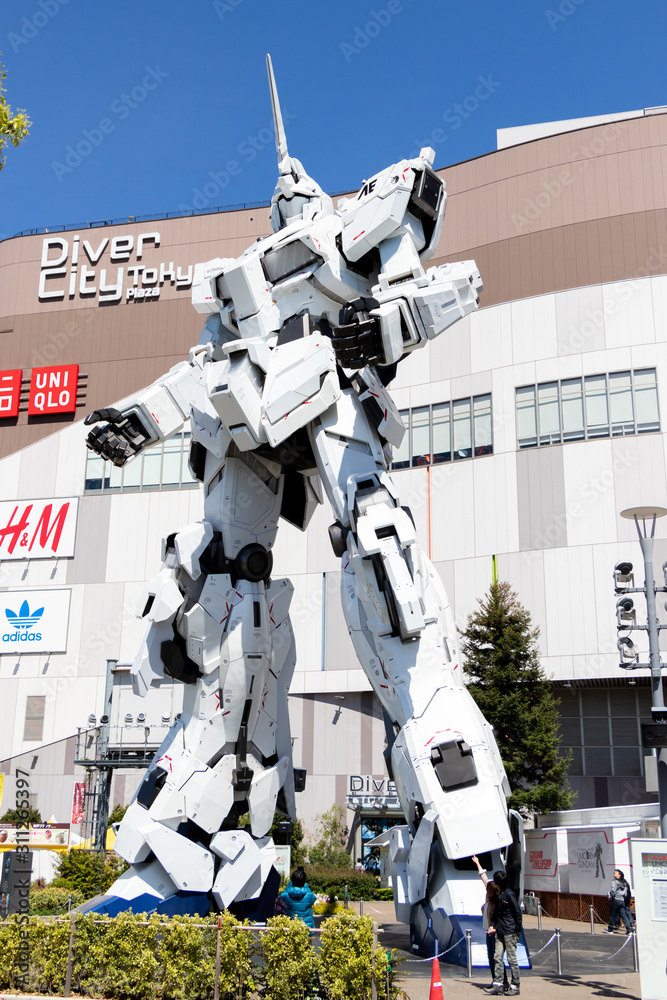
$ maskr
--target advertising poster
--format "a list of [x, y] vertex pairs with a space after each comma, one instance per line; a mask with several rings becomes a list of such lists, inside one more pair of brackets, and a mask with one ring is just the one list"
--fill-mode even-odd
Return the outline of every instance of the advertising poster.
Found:
[[66, 652], [71, 591], [67, 589], [48, 589], [50, 590], [5, 591], [0, 594], [0, 654], [12, 653]]
[[615, 857], [612, 828], [587, 829], [569, 829], [568, 837], [569, 891], [605, 896], [609, 889], [609, 885], [613, 878], [613, 872], [618, 862]]
[[74, 826], [83, 823], [85, 812], [85, 792], [86, 786], [85, 782], [76, 782], [74, 785], [71, 824]]
[[524, 878], [525, 891], [560, 891], [560, 870], [558, 852], [558, 834], [554, 831], [547, 832], [537, 829], [525, 831], [526, 847]]
[[633, 838], [631, 845], [632, 862], [635, 879], [634, 887], [641, 994], [642, 1000], [667, 1000], [667, 841], [663, 839], [637, 839]]
[[59, 823], [53, 824], [43, 823], [41, 824], [29, 824], [27, 832], [24, 826], [19, 827], [15, 824], [0, 824], [0, 851], [14, 850], [18, 846], [27, 847], [31, 849], [67, 850], [69, 845], [70, 825]]

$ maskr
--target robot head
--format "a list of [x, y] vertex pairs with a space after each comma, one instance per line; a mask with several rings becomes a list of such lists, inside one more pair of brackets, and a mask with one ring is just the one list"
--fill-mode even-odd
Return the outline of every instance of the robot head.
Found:
[[298, 219], [309, 221], [324, 215], [334, 214], [333, 202], [320, 187], [305, 171], [300, 161], [286, 155], [279, 164], [279, 175], [271, 202], [271, 220], [273, 231], [276, 232]]
[[276, 232], [298, 219], [308, 221], [334, 213], [332, 201], [306, 172], [299, 160], [289, 156], [282, 118], [270, 56], [267, 54], [267, 67], [272, 105], [279, 172], [279, 176], [271, 203], [271, 217], [272, 229]]

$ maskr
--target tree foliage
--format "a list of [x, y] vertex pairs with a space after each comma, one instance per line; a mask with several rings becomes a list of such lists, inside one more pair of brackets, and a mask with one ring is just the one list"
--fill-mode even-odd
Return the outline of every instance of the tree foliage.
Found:
[[0, 818], [0, 823], [9, 823], [25, 825], [26, 823], [42, 823], [40, 811], [34, 807], [27, 805], [18, 809], [11, 809], [6, 811]]
[[309, 864], [319, 866], [330, 866], [336, 868], [351, 868], [352, 862], [347, 846], [348, 829], [344, 821], [344, 813], [342, 807], [334, 805], [327, 811], [318, 817], [319, 831], [319, 838], [315, 844], [309, 848], [308, 855]]
[[532, 627], [531, 617], [507, 582], [493, 583], [487, 595], [478, 601], [479, 609], [469, 616], [466, 628], [461, 630], [464, 671], [469, 681], [469, 690], [486, 719], [493, 726], [512, 793], [509, 804], [523, 813], [542, 813], [571, 807], [574, 796], [568, 789], [566, 777], [572, 753], [561, 753], [558, 713], [558, 700], [554, 698], [551, 685], [541, 666], [537, 644], [540, 629]]
[[56, 876], [50, 884], [54, 887], [75, 890], [83, 894], [86, 899], [106, 891], [128, 866], [119, 856], [112, 854], [106, 856], [102, 853], [79, 849], [73, 849], [60, 855], [56, 871]]
[[108, 829], [115, 823], [120, 823], [130, 805], [121, 806], [120, 804], [116, 804], [108, 817], [107, 828]]
[[16, 148], [28, 134], [32, 123], [25, 110], [21, 109], [12, 110], [4, 95], [6, 89], [1, 82], [7, 77], [4, 68], [0, 63], [0, 171], [4, 165], [5, 161], [4, 150], [10, 143]]

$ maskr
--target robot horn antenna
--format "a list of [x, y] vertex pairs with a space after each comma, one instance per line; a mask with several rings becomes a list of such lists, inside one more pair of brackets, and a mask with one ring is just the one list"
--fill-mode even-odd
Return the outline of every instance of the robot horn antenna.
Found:
[[268, 53], [266, 58], [271, 98], [275, 133], [276, 148], [278, 157], [278, 164], [288, 155], [287, 144], [279, 102], [271, 58]]

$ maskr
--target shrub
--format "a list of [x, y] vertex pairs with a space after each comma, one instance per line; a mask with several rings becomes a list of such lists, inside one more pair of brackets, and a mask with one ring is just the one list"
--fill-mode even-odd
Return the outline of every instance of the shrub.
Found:
[[[354, 916], [348, 913], [336, 916], [322, 924], [321, 951], [319, 958], [319, 977], [328, 1000], [346, 1000], [352, 996], [357, 1000], [370, 1000], [371, 994], [373, 963], [373, 934], [371, 918]], [[397, 955], [391, 952], [391, 966], [387, 977], [387, 953], [378, 948], [375, 954], [375, 974], [378, 1000], [392, 1000], [401, 994], [396, 984], [395, 966]], [[389, 997], [387, 997], [387, 978], [389, 982]]]
[[118, 877], [128, 866], [125, 861], [115, 854], [111, 854], [107, 857], [103, 853], [79, 849], [73, 849], [60, 855], [56, 876], [51, 883], [53, 887], [79, 891], [83, 896], [84, 900], [105, 892]]
[[43, 888], [31, 888], [30, 895], [30, 906], [29, 911], [31, 915], [53, 915], [64, 914], [68, 912], [70, 897], [72, 909], [85, 901], [86, 897], [82, 892], [64, 887], [47, 886]]
[[378, 898], [378, 883], [377, 878], [367, 873], [355, 869], [343, 870], [339, 868], [325, 867], [307, 868], [307, 880], [310, 887], [315, 893], [324, 893], [337, 896], [342, 901], [345, 895], [345, 889], [347, 885], [350, 900], [355, 901], [362, 899], [371, 900]]
[[303, 921], [284, 916], [272, 917], [267, 923], [271, 930], [261, 935], [262, 952], [266, 963], [265, 976], [268, 996], [273, 1000], [302, 1000], [316, 976], [316, 959], [311, 943], [309, 928]]

